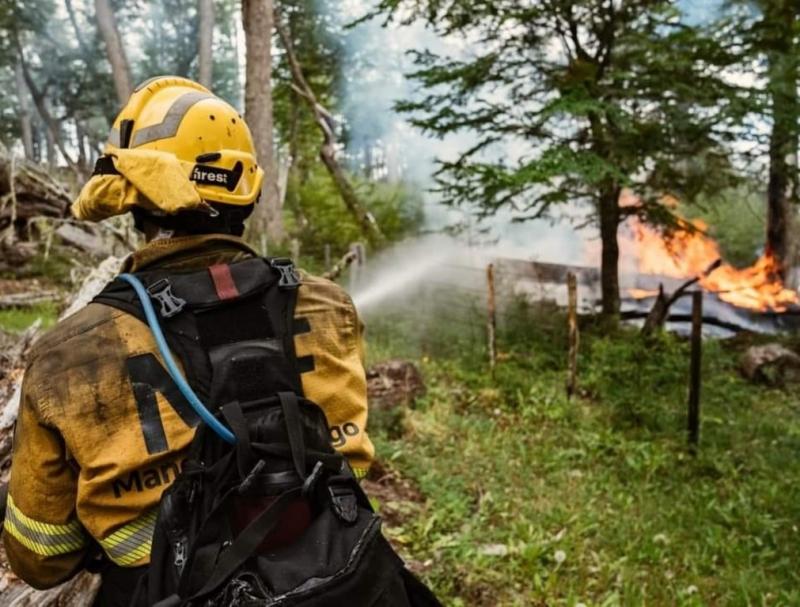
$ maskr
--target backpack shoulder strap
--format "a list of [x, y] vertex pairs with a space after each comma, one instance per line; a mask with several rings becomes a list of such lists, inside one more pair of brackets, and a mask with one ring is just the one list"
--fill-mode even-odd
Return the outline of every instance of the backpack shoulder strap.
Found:
[[[167, 305], [170, 299], [183, 301], [191, 308], [202, 308], [216, 305], [227, 300], [247, 297], [267, 289], [277, 282], [279, 287], [284, 288], [284, 284], [292, 284], [285, 276], [287, 266], [275, 264], [276, 260], [252, 258], [232, 264], [217, 264], [204, 269], [187, 272], [172, 272], [168, 270], [153, 270], [134, 273], [136, 277], [144, 284], [151, 296], [161, 305], [160, 312], [162, 317], [170, 318], [170, 312], [177, 313]], [[111, 282], [92, 301], [129, 311], [131, 306], [141, 307], [133, 289], [129, 284], [117, 277]], [[293, 273], [293, 267], [290, 262], [288, 266]]]
[[[220, 405], [232, 398], [245, 401], [254, 394], [265, 396], [281, 390], [291, 390], [302, 396], [301, 370], [294, 347], [294, 313], [300, 279], [291, 260], [284, 258], [251, 258], [230, 264], [219, 264], [189, 272], [175, 272], [163, 269], [140, 272], [133, 274], [146, 289], [156, 310], [170, 350], [180, 358], [190, 385], [204, 401], [213, 406]], [[116, 277], [92, 301], [127, 312], [146, 324], [144, 309], [133, 288], [128, 282]], [[234, 354], [241, 351], [239, 344], [249, 349], [247, 356], [251, 359], [259, 349], [267, 355], [272, 349], [282, 352], [280, 357], [271, 359], [272, 375], [281, 386], [271, 391], [268, 382], [260, 387], [256, 375], [246, 369], [247, 358]], [[224, 386], [232, 383], [248, 387], [247, 396], [235, 397]]]
[[91, 303], [98, 303], [118, 309], [134, 316], [145, 323], [145, 318], [144, 313], [132, 286], [115, 277], [112, 281], [106, 284], [100, 292], [91, 301]]

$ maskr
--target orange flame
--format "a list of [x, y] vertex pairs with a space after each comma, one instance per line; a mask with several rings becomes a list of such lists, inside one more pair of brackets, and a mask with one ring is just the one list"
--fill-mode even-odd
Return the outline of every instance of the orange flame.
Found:
[[[703, 274], [712, 263], [721, 257], [718, 243], [704, 233], [707, 227], [702, 221], [696, 220], [686, 227], [694, 226], [695, 230], [681, 230], [668, 237], [636, 220], [631, 225], [636, 243], [638, 271], [644, 274], [657, 274], [670, 277], [690, 279]], [[706, 276], [701, 277], [699, 283], [705, 290], [716, 293], [724, 301], [736, 306], [754, 310], [783, 312], [791, 305], [800, 303], [797, 292], [786, 287], [779, 276], [779, 264], [773, 256], [765, 253], [749, 268], [738, 269], [728, 264], [723, 264]]]
[[630, 288], [628, 291], [628, 295], [635, 299], [645, 299], [658, 296], [659, 292], [658, 290], [654, 290], [634, 288]]

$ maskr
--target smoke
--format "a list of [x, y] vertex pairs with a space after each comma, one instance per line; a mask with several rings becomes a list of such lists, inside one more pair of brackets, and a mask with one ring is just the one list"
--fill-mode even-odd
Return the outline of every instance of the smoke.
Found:
[[[373, 19], [343, 32], [344, 53], [340, 110], [347, 123], [350, 154], [372, 152], [381, 155], [386, 167], [385, 177], [392, 179], [404, 179], [425, 186], [430, 185], [434, 165], [436, 158], [453, 158], [474, 140], [468, 135], [453, 135], [440, 139], [428, 137], [410, 125], [405, 118], [394, 111], [393, 106], [399, 100], [419, 98], [419, 93], [414, 82], [405, 76], [415, 68], [409, 51], [430, 50], [437, 53], [456, 55], [463, 53], [463, 42], [440, 37], [418, 22], [407, 25], [391, 23], [384, 27], [380, 19]], [[323, 2], [337, 26], [343, 27], [364, 14], [370, 4], [353, 0], [342, 2]]]
[[[394, 22], [384, 26], [380, 19], [374, 19], [342, 32], [344, 51], [340, 110], [347, 125], [348, 139], [348, 154], [358, 162], [378, 160], [386, 169], [376, 177], [409, 182], [425, 190], [426, 228], [435, 231], [457, 224], [468, 226], [458, 238], [421, 238], [418, 242], [402, 243], [379, 257], [377, 265], [398, 278], [395, 283], [411, 280], [429, 266], [443, 263], [449, 255], [476, 262], [492, 255], [568, 263], [581, 263], [586, 257], [591, 235], [574, 227], [585, 220], [585, 210], [576, 205], [565, 205], [551, 218], [515, 224], [512, 211], [501, 211], [488, 220], [478, 223], [471, 209], [454, 209], [443, 206], [430, 189], [437, 159], [452, 160], [475, 143], [475, 137], [469, 133], [452, 134], [441, 138], [429, 136], [410, 125], [406, 117], [394, 111], [393, 106], [399, 100], [419, 99], [421, 94], [416, 83], [406, 75], [415, 69], [409, 51], [425, 51], [457, 57], [470, 53], [469, 41], [460, 38], [439, 36], [419, 22], [406, 25]], [[364, 14], [368, 6], [356, 0], [347, 0], [340, 2], [322, 2], [332, 22], [342, 27]], [[511, 162], [533, 151], [525, 143], [514, 141], [492, 149], [492, 154]], [[380, 293], [386, 293], [386, 286], [360, 285], [356, 294], [362, 305], [377, 301]]]
[[[426, 51], [454, 57], [465, 56], [471, 52], [470, 41], [460, 38], [439, 36], [420, 22], [404, 25], [395, 21], [384, 26], [379, 18], [347, 30], [343, 27], [363, 15], [371, 3], [354, 0], [335, 2], [320, 0], [333, 24], [342, 28], [343, 60], [339, 109], [347, 126], [349, 159], [362, 164], [384, 166], [374, 177], [411, 183], [425, 191], [426, 231], [441, 234], [424, 236], [399, 243], [370, 260], [366, 268], [349, 286], [355, 302], [361, 313], [370, 314], [404, 302], [431, 300], [433, 295], [441, 296], [446, 292], [485, 293], [485, 265], [497, 257], [580, 265], [590, 258], [597, 249], [594, 230], [580, 228], [586, 221], [586, 207], [577, 204], [560, 205], [551, 217], [522, 223], [514, 222], [512, 209], [501, 210], [492, 217], [478, 222], [473, 209], [445, 207], [431, 190], [438, 160], [453, 160], [476, 143], [475, 136], [468, 132], [452, 134], [439, 138], [421, 132], [393, 109], [396, 101], [420, 99], [422, 92], [408, 75], [415, 68], [410, 51]], [[492, 148], [490, 159], [503, 159], [509, 163], [536, 152], [527, 142], [511, 141]], [[455, 225], [465, 228], [456, 236], [445, 236], [439, 232]]]
[[[438, 160], [452, 160], [477, 142], [469, 132], [432, 137], [411, 126], [406, 118], [392, 109], [399, 100], [419, 100], [423, 93], [408, 75], [415, 69], [410, 51], [424, 51], [459, 58], [470, 54], [470, 40], [439, 36], [420, 22], [383, 24], [379, 18], [345, 31], [344, 26], [363, 15], [373, 3], [356, 0], [318, 0], [334, 24], [342, 27], [343, 61], [339, 109], [347, 126], [349, 159], [362, 166], [374, 167], [372, 177], [409, 182], [430, 190]], [[428, 190], [425, 197], [426, 228], [435, 232], [458, 223], [467, 228], [457, 237], [427, 236], [396, 244], [369, 261], [368, 270], [350, 284], [356, 306], [367, 313], [397, 303], [427, 296], [426, 285], [434, 284], [440, 291], [458, 286], [464, 292], [485, 290], [485, 266], [491, 259], [508, 258], [575, 265], [598, 266], [601, 248], [596, 228], [586, 228], [588, 207], [577, 203], [557, 206], [550, 218], [516, 224], [511, 210], [501, 210], [492, 217], [479, 223], [470, 209], [451, 209], [443, 204]], [[690, 23], [706, 23], [720, 10], [721, 0], [680, 0], [679, 4]], [[502, 159], [509, 164], [535, 154], [536, 148], [525, 141], [512, 141], [493, 147], [487, 160]], [[619, 236], [622, 250], [621, 274], [636, 274], [637, 248], [624, 225]], [[752, 74], [732, 75], [731, 79], [752, 78]]]

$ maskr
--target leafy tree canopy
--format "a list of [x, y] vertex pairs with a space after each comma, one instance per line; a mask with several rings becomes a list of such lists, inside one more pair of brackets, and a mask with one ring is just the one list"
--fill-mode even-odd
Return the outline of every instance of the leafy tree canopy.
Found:
[[[521, 219], [537, 217], [555, 203], [578, 199], [595, 200], [602, 191], [633, 187], [646, 204], [635, 211], [658, 223], [669, 219], [659, 202], [666, 193], [689, 199], [704, 190], [714, 190], [731, 177], [724, 144], [733, 137], [730, 127], [742, 114], [745, 102], [739, 90], [720, 76], [720, 70], [734, 61], [734, 56], [703, 29], [685, 24], [675, 2], [662, 0], [498, 1], [454, 0], [383, 0], [375, 13], [408, 22], [421, 18], [442, 35], [457, 36], [466, 42], [463, 57], [446, 57], [422, 50], [415, 53], [417, 70], [412, 74], [423, 90], [421, 98], [401, 102], [397, 108], [410, 114], [415, 125], [437, 137], [460, 131], [472, 131], [477, 141], [456, 160], [442, 162], [438, 174], [439, 188], [450, 203], [475, 202], [483, 214], [491, 214], [500, 206], [513, 205]], [[525, 150], [517, 159], [501, 154], [510, 143]]]

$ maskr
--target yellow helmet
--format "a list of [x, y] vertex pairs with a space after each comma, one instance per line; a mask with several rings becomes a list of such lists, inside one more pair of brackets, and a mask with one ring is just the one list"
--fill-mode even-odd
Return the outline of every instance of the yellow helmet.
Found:
[[167, 153], [173, 155], [184, 166], [199, 195], [205, 201], [241, 206], [254, 203], [260, 192], [264, 171], [258, 166], [251, 134], [241, 115], [230, 105], [196, 82], [176, 76], [161, 76], [150, 79], [138, 86], [115, 120], [109, 137], [107, 153], [115, 148]]

